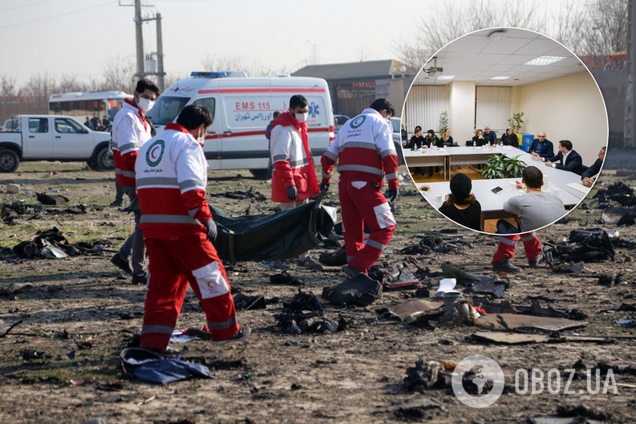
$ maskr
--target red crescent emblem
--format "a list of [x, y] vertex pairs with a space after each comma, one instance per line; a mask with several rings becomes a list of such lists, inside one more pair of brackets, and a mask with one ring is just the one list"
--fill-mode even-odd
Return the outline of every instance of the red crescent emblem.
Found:
[[151, 155], [152, 159], [156, 159], [158, 157], [155, 154], [156, 150], [161, 147], [159, 146], [156, 147], [151, 151]]

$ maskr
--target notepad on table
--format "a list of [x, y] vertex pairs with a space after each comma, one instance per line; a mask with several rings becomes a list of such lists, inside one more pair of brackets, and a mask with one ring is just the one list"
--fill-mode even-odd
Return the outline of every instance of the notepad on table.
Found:
[[581, 192], [586, 193], [589, 191], [589, 188], [584, 186], [584, 185], [577, 183], [568, 183], [567, 186], [575, 189]]

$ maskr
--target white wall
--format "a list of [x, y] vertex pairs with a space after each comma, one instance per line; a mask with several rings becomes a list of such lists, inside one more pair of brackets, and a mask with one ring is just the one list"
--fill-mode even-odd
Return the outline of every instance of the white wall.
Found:
[[465, 146], [465, 141], [471, 139], [474, 135], [475, 105], [475, 94], [476, 86], [475, 82], [453, 82], [449, 84], [449, 126], [451, 130], [451, 134], [456, 142], [461, 146]]
[[518, 109], [513, 100], [513, 112], [524, 112], [524, 132], [535, 134], [540, 131], [544, 131], [548, 139], [553, 142], [556, 154], [559, 140], [568, 139], [573, 143], [573, 148], [582, 156], [584, 165], [589, 166], [594, 163], [599, 149], [607, 144], [608, 138], [607, 118], [602, 97], [591, 75], [587, 72], [581, 72], [576, 74], [537, 83], [525, 85], [519, 88], [519, 96]]

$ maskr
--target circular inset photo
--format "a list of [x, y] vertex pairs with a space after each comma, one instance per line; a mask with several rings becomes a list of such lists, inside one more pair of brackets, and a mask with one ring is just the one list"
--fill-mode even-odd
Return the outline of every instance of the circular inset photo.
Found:
[[470, 33], [449, 43], [435, 54], [418, 73], [405, 100], [402, 121], [409, 135], [403, 148], [406, 165], [417, 187], [432, 206], [454, 222], [467, 228], [491, 234], [513, 234], [534, 231], [559, 220], [585, 198], [602, 166], [609, 134], [607, 114], [602, 95], [592, 75], [575, 54], [556, 41], [533, 31], [515, 28], [491, 28]]

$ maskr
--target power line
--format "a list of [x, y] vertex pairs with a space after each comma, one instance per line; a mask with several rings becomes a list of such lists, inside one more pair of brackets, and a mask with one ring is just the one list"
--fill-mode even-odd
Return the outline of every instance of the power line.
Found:
[[115, 2], [111, 0], [111, 1], [87, 8], [82, 9], [62, 14], [39, 19], [10, 25], [0, 26], [0, 30], [1, 29], [12, 27], [29, 24], [43, 21], [57, 18], [77, 13], [105, 6], [106, 5], [114, 3]]
[[12, 10], [25, 7], [31, 6], [47, 2], [51, 1], [53, 0], [44, 0], [37, 2], [28, 4], [24, 4], [17, 6], [7, 8], [3, 9], [0, 9], [0, 12], [9, 11], [7, 10]]

